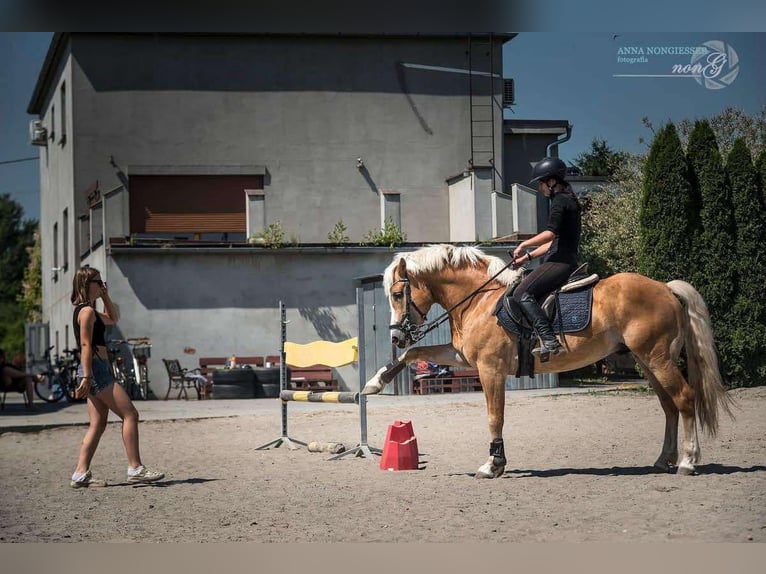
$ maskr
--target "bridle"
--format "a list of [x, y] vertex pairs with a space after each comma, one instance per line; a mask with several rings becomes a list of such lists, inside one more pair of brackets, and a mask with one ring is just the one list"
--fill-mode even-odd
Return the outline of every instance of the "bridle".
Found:
[[[405, 334], [405, 339], [409, 339], [413, 345], [424, 338], [426, 334], [435, 329], [449, 318], [451, 312], [478, 293], [508, 268], [514, 267], [513, 259], [485, 282], [454, 305], [443, 313], [433, 321], [427, 322], [427, 316], [417, 306], [412, 299], [410, 281], [406, 275], [401, 277], [391, 285], [391, 294], [394, 294], [393, 289], [394, 285], [400, 283], [404, 284], [403, 292], [405, 300], [405, 312], [398, 322], [393, 324], [389, 325], [389, 330], [397, 329], [401, 331]], [[412, 310], [414, 309], [420, 316], [422, 321], [420, 325], [414, 324]]]
[[[405, 334], [406, 338], [411, 340], [413, 344], [422, 339], [430, 329], [424, 330], [427, 319], [427, 314], [422, 312], [412, 299], [411, 294], [411, 285], [408, 277], [404, 276], [393, 283], [392, 288], [399, 283], [404, 283], [403, 291], [405, 301], [405, 312], [397, 323], [389, 325], [389, 330], [397, 329], [402, 331]], [[416, 324], [413, 319], [413, 310], [419, 314], [421, 319], [421, 324]]]

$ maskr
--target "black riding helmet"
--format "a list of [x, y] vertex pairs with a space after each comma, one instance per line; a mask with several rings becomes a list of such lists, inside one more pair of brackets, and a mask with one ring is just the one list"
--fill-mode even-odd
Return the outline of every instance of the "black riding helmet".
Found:
[[564, 181], [566, 174], [566, 164], [558, 158], [554, 157], [546, 157], [535, 164], [533, 170], [533, 177], [530, 182], [531, 185], [538, 181], [553, 177], [558, 179]]

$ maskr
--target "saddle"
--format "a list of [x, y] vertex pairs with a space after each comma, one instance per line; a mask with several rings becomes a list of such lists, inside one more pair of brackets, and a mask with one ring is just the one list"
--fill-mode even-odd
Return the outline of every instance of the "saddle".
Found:
[[[591, 321], [592, 289], [599, 280], [598, 274], [588, 274], [587, 264], [583, 264], [574, 271], [563, 286], [546, 297], [542, 307], [553, 327], [559, 334], [577, 332], [587, 328]], [[534, 345], [535, 331], [512, 296], [518, 284], [509, 288], [497, 304], [494, 312], [498, 323], [509, 333], [517, 337], [519, 343], [517, 376], [534, 376], [534, 357], [531, 352]], [[550, 354], [543, 354], [540, 358], [541, 362], [547, 362]]]

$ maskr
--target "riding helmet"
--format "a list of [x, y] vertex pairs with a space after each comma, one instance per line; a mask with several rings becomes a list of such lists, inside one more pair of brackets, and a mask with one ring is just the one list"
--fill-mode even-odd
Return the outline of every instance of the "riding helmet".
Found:
[[536, 183], [537, 181], [553, 177], [563, 181], [566, 175], [566, 165], [561, 159], [554, 157], [546, 157], [535, 164], [533, 170], [533, 177], [530, 182], [530, 184]]

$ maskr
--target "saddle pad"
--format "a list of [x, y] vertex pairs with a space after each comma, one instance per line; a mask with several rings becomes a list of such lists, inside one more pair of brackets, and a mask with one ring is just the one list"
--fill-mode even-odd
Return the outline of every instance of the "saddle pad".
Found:
[[504, 295], [498, 302], [494, 312], [497, 318], [497, 323], [505, 329], [510, 334], [518, 336], [521, 334], [519, 325], [512, 318], [503, 304]]
[[592, 285], [587, 288], [576, 291], [564, 292], [557, 295], [559, 304], [556, 309], [556, 315], [553, 321], [553, 328], [556, 333], [562, 332], [567, 333], [577, 332], [587, 328], [591, 320], [592, 296]]

